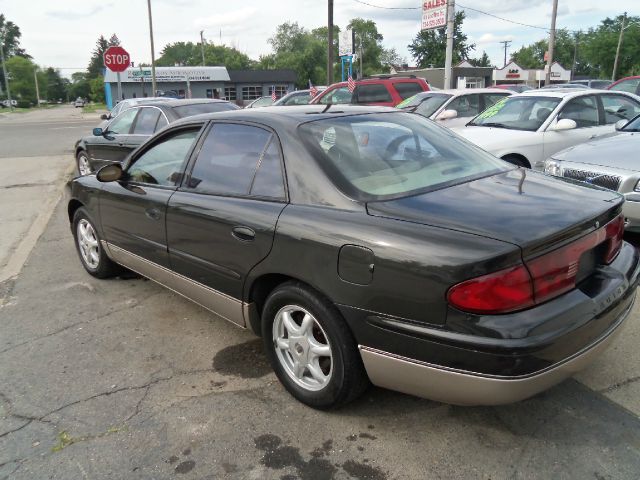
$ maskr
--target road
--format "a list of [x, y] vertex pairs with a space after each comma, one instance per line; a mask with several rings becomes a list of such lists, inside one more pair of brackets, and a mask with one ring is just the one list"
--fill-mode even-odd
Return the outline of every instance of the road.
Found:
[[[353, 479], [365, 480], [453, 478], [510, 479], [637, 479], [640, 471], [639, 345], [638, 305], [617, 344], [581, 375], [525, 402], [494, 408], [454, 407], [372, 387], [362, 399], [336, 412], [318, 412], [295, 402], [283, 389], [267, 365], [258, 339], [248, 332], [214, 318], [203, 309], [146, 280], [132, 275], [104, 281], [91, 278], [80, 266], [69, 231], [64, 202], [60, 202], [18, 276], [0, 284], [0, 479], [284, 479], [288, 480]], [[61, 137], [51, 148], [60, 152], [69, 147]], [[69, 166], [65, 162], [52, 177], [58, 179]]]

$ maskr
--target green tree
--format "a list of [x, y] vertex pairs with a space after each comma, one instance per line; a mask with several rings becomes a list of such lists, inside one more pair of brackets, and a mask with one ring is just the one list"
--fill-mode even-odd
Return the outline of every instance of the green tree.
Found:
[[89, 98], [91, 93], [91, 85], [86, 72], [76, 72], [72, 74], [72, 80], [69, 86], [69, 98], [74, 99], [78, 97]]
[[384, 49], [382, 45], [383, 36], [378, 32], [376, 23], [371, 20], [365, 20], [361, 18], [354, 18], [349, 23], [347, 27], [353, 29], [356, 38], [354, 47], [359, 54], [360, 39], [362, 39], [363, 59], [363, 74], [365, 76], [377, 73], [381, 73], [383, 65], [382, 60]]
[[[156, 65], [161, 66], [169, 66], [180, 65], [195, 66], [202, 65], [202, 52], [200, 43], [186, 42], [175, 42], [165, 46], [161, 52], [161, 56], [156, 60]], [[207, 41], [204, 46], [205, 54], [205, 65], [222, 65], [229, 69], [242, 69], [249, 68], [255, 64], [247, 55], [234, 48], [221, 45], [217, 46]]]
[[389, 49], [383, 49], [380, 59], [381, 64], [385, 67], [390, 67], [393, 65], [397, 66], [399, 65], [401, 66], [407, 63], [405, 58], [400, 56], [397, 52], [395, 48], [391, 48]]
[[2, 47], [6, 58], [9, 58], [13, 56], [21, 56], [27, 58], [32, 58], [20, 46], [21, 33], [19, 27], [11, 21], [6, 20], [4, 14], [0, 14], [0, 39], [2, 39]]
[[[424, 30], [418, 33], [413, 41], [408, 47], [409, 50], [417, 61], [419, 66], [423, 68], [433, 65], [435, 67], [444, 67], [445, 62], [446, 44], [446, 27], [434, 30]], [[475, 44], [467, 42], [468, 38], [462, 31], [462, 27], [465, 17], [464, 11], [460, 11], [455, 13], [454, 28], [453, 57], [453, 64], [457, 63], [462, 60], [468, 58], [469, 53], [475, 49]]]
[[[578, 49], [582, 57], [586, 59], [586, 67], [591, 75], [603, 78], [611, 78], [622, 20], [622, 16], [604, 19], [598, 27], [590, 29], [580, 39]], [[640, 50], [638, 46], [640, 42], [640, 16], [627, 17], [625, 24], [629, 27], [625, 29], [618, 64], [616, 79], [627, 76], [640, 74]]]
[[[544, 59], [545, 54], [548, 50], [548, 39], [542, 39], [530, 45], [522, 47], [511, 56], [512, 60], [525, 69], [542, 69], [546, 63]], [[576, 40], [575, 35], [563, 29], [556, 32], [556, 38], [553, 59], [562, 65], [564, 68], [571, 69], [573, 64], [574, 51], [576, 44]]]
[[89, 97], [92, 101], [96, 102], [105, 103], [104, 81], [102, 76], [98, 76], [90, 79], [89, 82], [90, 90]]
[[30, 60], [21, 56], [14, 56], [6, 60], [6, 66], [10, 81], [11, 96], [24, 106], [36, 105], [36, 94], [34, 74], [38, 67]]
[[[62, 78], [59, 71], [49, 66], [43, 73], [45, 78], [44, 92], [46, 95], [41, 94], [41, 98], [51, 101], [65, 100], [67, 96], [67, 92], [69, 87], [70, 82], [66, 79]], [[40, 80], [39, 82], [41, 86]]]
[[489, 57], [485, 51], [483, 51], [482, 56], [479, 58], [469, 58], [468, 60], [471, 65], [478, 67], [490, 67], [494, 66], [492, 65]]

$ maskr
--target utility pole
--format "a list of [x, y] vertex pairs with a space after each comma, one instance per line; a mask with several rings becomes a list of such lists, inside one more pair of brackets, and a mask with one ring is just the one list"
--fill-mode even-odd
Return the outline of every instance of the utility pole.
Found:
[[580, 32], [579, 31], [575, 33], [574, 44], [574, 53], [572, 66], [571, 73], [571, 80], [574, 80], [577, 60], [577, 52]]
[[34, 76], [36, 92], [37, 103], [37, 107], [41, 106], [40, 105], [39, 84], [38, 86], [37, 71], [35, 67], [34, 70]]
[[359, 79], [363, 79], [363, 38], [361, 33], [359, 36], [360, 43], [359, 41], [359, 48], [360, 72]]
[[149, 29], [150, 35], [151, 60], [152, 80], [152, 97], [156, 95], [156, 83], [155, 60], [154, 42], [153, 31], [152, 13], [151, 6], [151, 0], [147, 0], [148, 10]]
[[612, 81], [615, 81], [617, 70], [619, 57], [621, 46], [623, 39], [623, 32], [624, 32], [627, 13], [624, 12], [621, 25], [619, 37], [613, 69], [612, 76]]
[[551, 67], [553, 63], [553, 56], [555, 44], [556, 24], [557, 10], [558, 4], [558, 0], [554, 0], [553, 5], [551, 23], [551, 28], [549, 40], [549, 48], [548, 53], [547, 66], [545, 74], [545, 86], [550, 85], [551, 73]]
[[327, 85], [331, 85], [333, 82], [334, 44], [333, 33], [333, 8], [334, 4], [333, 0], [328, 0], [328, 51], [327, 74]]
[[204, 41], [203, 30], [200, 31], [201, 43], [201, 47], [202, 61], [202, 65], [205, 66], [205, 54]]
[[450, 89], [452, 80], [452, 62], [454, 34], [455, 6], [455, 0], [448, 0], [447, 17], [446, 42], [445, 64], [444, 81], [444, 89]]
[[506, 66], [507, 62], [507, 50], [509, 46], [510, 46], [512, 42], [510, 41], [500, 41], [499, 43], [503, 44], [504, 52], [504, 63], [503, 68]]
[[10, 110], [13, 111], [13, 105], [9, 85], [9, 81], [5, 63], [4, 50], [4, 31], [3, 34], [0, 38], [0, 59], [2, 62], [2, 68], [5, 82], [5, 87]]

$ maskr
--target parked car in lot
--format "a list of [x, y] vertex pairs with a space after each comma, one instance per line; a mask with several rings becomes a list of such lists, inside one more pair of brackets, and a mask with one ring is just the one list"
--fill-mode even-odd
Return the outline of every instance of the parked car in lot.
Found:
[[523, 399], [553, 385], [594, 359], [612, 340], [633, 306], [640, 268], [637, 250], [623, 241], [622, 199], [617, 193], [569, 183], [544, 174], [514, 167], [462, 140], [452, 132], [418, 115], [384, 108], [343, 106], [339, 110], [312, 105], [222, 112], [179, 120], [151, 138], [122, 164], [106, 165], [95, 175], [74, 178], [68, 212], [81, 263], [88, 273], [101, 279], [116, 274], [123, 265], [191, 299], [220, 316], [263, 337], [265, 351], [280, 381], [295, 398], [315, 408], [334, 408], [357, 397], [371, 384], [455, 404], [499, 404]]
[[94, 128], [92, 135], [82, 137], [76, 144], [74, 149], [76, 158], [77, 174], [82, 175], [88, 175], [106, 164], [122, 162], [130, 152], [146, 141], [152, 134], [174, 121], [189, 116], [220, 111], [240, 109], [234, 104], [223, 100], [203, 99], [181, 100], [167, 99], [161, 102], [155, 101], [140, 102], [126, 109], [121, 110], [119, 114], [103, 127]]
[[[304, 90], [299, 90], [291, 92], [285, 95], [272, 104], [274, 106], [282, 106], [303, 105], [308, 104], [313, 98], [311, 95], [311, 89], [306, 89]], [[318, 94], [325, 90], [327, 87], [316, 87]]]
[[274, 100], [269, 96], [263, 96], [254, 100], [244, 107], [245, 108], [257, 108], [261, 107], [270, 106], [274, 103]]
[[502, 99], [514, 94], [507, 90], [487, 88], [479, 88], [477, 89], [455, 89], [424, 92], [415, 95], [397, 105], [398, 108], [415, 113], [439, 122], [444, 126], [451, 128], [463, 126], [481, 112], [490, 107]]
[[615, 131], [615, 123], [620, 120], [633, 118], [640, 113], [640, 97], [624, 92], [614, 92], [585, 89], [549, 89], [532, 91], [512, 96], [481, 113], [464, 128], [456, 129], [457, 133], [495, 155], [516, 165], [542, 170], [546, 159], [558, 151]]
[[608, 88], [608, 90], [629, 92], [640, 96], [640, 76], [631, 76], [619, 80], [611, 84]]
[[525, 84], [498, 84], [500, 85], [495, 85], [491, 87], [493, 88], [504, 89], [512, 91], [518, 93], [522, 93], [526, 91], [533, 90], [533, 87], [530, 86]]
[[[140, 98], [135, 98], [125, 99], [118, 102], [111, 110], [111, 111], [105, 114], [102, 114], [100, 118], [105, 121], [109, 121], [123, 111], [134, 106], [145, 102], [158, 101], [165, 101], [169, 99], [165, 97], [142, 97]], [[103, 122], [98, 126], [102, 127], [109, 122]]]
[[84, 107], [86, 102], [85, 101], [82, 97], [78, 97], [74, 102], [74, 106], [75, 108], [79, 108]]
[[588, 87], [582, 84], [574, 83], [554, 83], [540, 87], [542, 90], [555, 89], [579, 89], [588, 88]]
[[613, 82], [609, 80], [597, 79], [585, 79], [583, 80], [573, 80], [571, 83], [585, 86], [589, 88], [598, 89], [606, 89]]
[[557, 152], [545, 161], [544, 168], [545, 173], [573, 179], [616, 191], [624, 195], [626, 201], [623, 206], [626, 229], [632, 231], [640, 233], [640, 163], [637, 156], [640, 151], [640, 115], [630, 122], [620, 121], [618, 133], [609, 135]]
[[388, 106], [392, 107], [417, 93], [430, 90], [429, 86], [424, 79], [413, 77], [395, 77], [380, 76], [355, 81], [355, 89], [352, 94], [348, 88], [348, 82], [335, 83], [314, 98], [310, 103], [317, 104], [350, 104]]

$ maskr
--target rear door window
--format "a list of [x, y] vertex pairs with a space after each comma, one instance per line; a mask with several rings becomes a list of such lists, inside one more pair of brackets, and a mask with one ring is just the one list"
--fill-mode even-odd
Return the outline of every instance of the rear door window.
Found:
[[357, 86], [354, 95], [354, 103], [361, 104], [391, 102], [393, 101], [385, 85], [383, 84], [362, 84]]
[[[254, 179], [257, 172], [262, 166], [262, 161], [265, 161], [265, 171], [268, 165], [272, 165], [275, 158], [280, 159], [279, 152], [275, 155], [273, 150], [268, 148], [272, 138], [271, 132], [259, 127], [236, 124], [215, 123], [210, 129], [199, 153], [188, 182], [188, 187], [199, 192], [222, 195], [248, 195], [255, 188], [255, 195], [265, 195], [270, 188], [268, 179], [264, 179], [262, 172], [257, 185]], [[280, 172], [280, 181], [282, 176]]]
[[134, 127], [133, 134], [142, 135], [150, 135], [154, 133], [157, 122], [161, 112], [158, 108], [148, 107], [146, 108], [141, 108]]
[[604, 111], [604, 124], [612, 124], [624, 119], [629, 120], [640, 114], [640, 103], [622, 94], [605, 94], [600, 96]]
[[118, 116], [109, 124], [108, 129], [109, 132], [115, 134], [129, 134], [134, 120], [139, 110], [138, 108], [131, 108], [123, 112]]
[[403, 100], [409, 98], [414, 95], [418, 93], [423, 91], [421, 85], [417, 82], [400, 82], [392, 84], [399, 95]]

